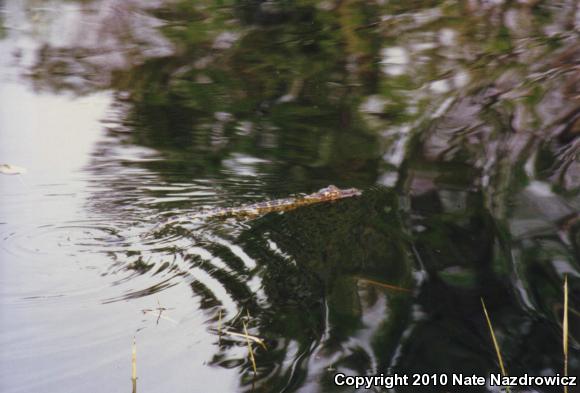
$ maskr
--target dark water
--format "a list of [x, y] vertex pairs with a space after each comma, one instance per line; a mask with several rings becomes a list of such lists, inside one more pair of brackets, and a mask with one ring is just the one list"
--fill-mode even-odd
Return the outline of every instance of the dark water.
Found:
[[[58, 1], [8, 0], [0, 4], [0, 162], [25, 167], [28, 172], [12, 176], [0, 174], [0, 391], [8, 392], [130, 391], [131, 341], [137, 337], [138, 392], [352, 392], [354, 388], [334, 386], [333, 375], [465, 373], [486, 376], [500, 371], [480, 300], [486, 302], [509, 375], [563, 375], [562, 322], [564, 276], [569, 276], [569, 375], [580, 375], [580, 8], [575, 1], [220, 1]], [[202, 209], [236, 206], [315, 191], [330, 184], [363, 189], [363, 196], [249, 219], [179, 221], [151, 229], [171, 216], [186, 217]], [[396, 387], [395, 392], [500, 391], [500, 387]], [[217, 330], [243, 333], [245, 328], [266, 345], [253, 345], [257, 374], [253, 373], [246, 340]], [[521, 392], [562, 392], [562, 387], [531, 386]]]

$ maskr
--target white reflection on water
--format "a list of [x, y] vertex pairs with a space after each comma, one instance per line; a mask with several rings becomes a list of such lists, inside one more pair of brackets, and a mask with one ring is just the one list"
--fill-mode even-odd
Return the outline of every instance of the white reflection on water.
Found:
[[[19, 176], [0, 175], [0, 332], [0, 392], [68, 392], [72, 389], [91, 391], [98, 382], [101, 391], [120, 391], [130, 388], [130, 348], [133, 336], [137, 335], [139, 375], [139, 385], [150, 391], [202, 391], [210, 379], [218, 391], [231, 391], [237, 384], [237, 375], [229, 370], [201, 366], [215, 350], [215, 337], [205, 330], [207, 315], [194, 311], [189, 284], [182, 280], [155, 295], [105, 304], [105, 299], [122, 297], [136, 288], [149, 288], [160, 280], [147, 275], [135, 276], [128, 280], [121, 279], [130, 274], [123, 269], [113, 267], [109, 252], [130, 246], [130, 240], [118, 234], [129, 232], [127, 216], [114, 221], [89, 203], [95, 196], [95, 191], [107, 192], [104, 179], [113, 171], [123, 171], [119, 163], [111, 163], [107, 170], [94, 171], [95, 152], [106, 137], [102, 122], [111, 103], [111, 94], [106, 91], [81, 97], [32, 90], [22, 74], [34, 60], [34, 55], [41, 42], [55, 36], [63, 39], [71, 36], [66, 31], [54, 30], [58, 7], [54, 1], [48, 9], [27, 8], [27, 2], [9, 1], [3, 10], [8, 22], [7, 37], [0, 42], [0, 161], [28, 168], [27, 173]], [[70, 27], [83, 18], [82, 5], [63, 3], [65, 16], [57, 20]], [[167, 316], [179, 324], [155, 323], [155, 319], [140, 310], [154, 307], [158, 302], [171, 309]], [[121, 157], [118, 161], [134, 161], [142, 158], [143, 152], [135, 148], [135, 154]], [[26, 17], [29, 12], [39, 14], [37, 19]], [[37, 20], [39, 24], [31, 25], [29, 20]], [[176, 365], [169, 367], [159, 367], [164, 364]]]
[[383, 72], [388, 75], [393, 76], [399, 76], [405, 74], [407, 71], [407, 65], [409, 64], [410, 60], [408, 52], [405, 48], [401, 47], [392, 47], [388, 48], [384, 48], [381, 52], [382, 58], [381, 63], [383, 66]]
[[[104, 117], [110, 101], [108, 92], [77, 98], [46, 93], [38, 94], [17, 83], [0, 84], [0, 155], [3, 161], [17, 163], [29, 169], [20, 182], [18, 176], [0, 176], [0, 234], [2, 241], [0, 252], [0, 390], [4, 392], [38, 391], [69, 392], [72, 385], [78, 388], [100, 382], [104, 391], [117, 391], [129, 386], [130, 343], [136, 332], [139, 349], [139, 383], [155, 391], [178, 391], [184, 387], [201, 389], [205, 380], [220, 380], [221, 391], [229, 391], [236, 384], [235, 375], [227, 369], [200, 367], [214, 350], [214, 337], [204, 329], [207, 316], [197, 311], [191, 300], [191, 289], [183, 279], [155, 295], [102, 305], [104, 299], [122, 297], [136, 288], [149, 288], [159, 280], [149, 276], [134, 276], [129, 280], [119, 280], [119, 276], [130, 275], [122, 269], [111, 270], [111, 259], [104, 253], [130, 245], [130, 240], [118, 236], [123, 221], [113, 222], [101, 212], [87, 209], [87, 201], [94, 197], [95, 183], [99, 185], [98, 174], [91, 170], [96, 144], [104, 138], [100, 119]], [[165, 306], [174, 309], [168, 317], [179, 322], [155, 325], [155, 320], [140, 311], [155, 304], [158, 299]], [[178, 367], [158, 367], [164, 362], [182, 365]], [[196, 365], [196, 375], [191, 375], [189, 365]]]

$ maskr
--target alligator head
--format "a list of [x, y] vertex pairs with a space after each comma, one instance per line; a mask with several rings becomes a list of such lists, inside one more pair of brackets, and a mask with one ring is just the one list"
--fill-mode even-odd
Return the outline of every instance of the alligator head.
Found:
[[323, 201], [327, 201], [339, 199], [356, 196], [360, 196], [362, 193], [361, 191], [355, 188], [344, 189], [340, 189], [333, 185], [331, 185], [311, 194], [308, 195], [304, 198], [308, 200]]

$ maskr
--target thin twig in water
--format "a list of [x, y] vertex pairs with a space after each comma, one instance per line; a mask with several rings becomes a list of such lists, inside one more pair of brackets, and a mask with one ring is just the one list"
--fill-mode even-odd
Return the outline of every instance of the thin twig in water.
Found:
[[[483, 298], [481, 298], [481, 302], [490, 333], [496, 353], [499, 363], [501, 372], [503, 376], [507, 376], [503, 361], [501, 354], [500, 348], [495, 335], [492, 324], [485, 305]], [[505, 386], [507, 393], [511, 392], [509, 386]]]
[[165, 308], [161, 306], [159, 299], [157, 299], [159, 314], [156, 322], [157, 326], [161, 317], [162, 312], [167, 309], [165, 309]]
[[159, 324], [159, 320], [162, 319], [167, 320], [175, 324], [179, 323], [171, 318], [163, 316], [162, 313], [165, 311], [172, 310], [172, 308], [166, 308], [161, 306], [159, 300], [157, 298], [158, 308], [154, 309], [144, 309], [141, 311], [145, 314], [151, 312], [158, 312], [158, 313], [156, 321], [157, 326]]
[[263, 347], [266, 351], [267, 349], [266, 345], [263, 340], [258, 337], [250, 335], [247, 335], [243, 333], [238, 333], [230, 330], [224, 329], [221, 331], [222, 335], [228, 335], [234, 337], [238, 337], [244, 339], [248, 339]]

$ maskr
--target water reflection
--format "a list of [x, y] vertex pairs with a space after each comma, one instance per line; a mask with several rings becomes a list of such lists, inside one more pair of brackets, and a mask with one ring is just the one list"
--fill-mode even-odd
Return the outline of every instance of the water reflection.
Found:
[[[75, 186], [67, 175], [63, 189], [50, 192], [64, 205], [73, 188], [80, 206], [55, 223], [55, 214], [27, 219], [4, 208], [6, 250], [29, 260], [31, 271], [41, 271], [39, 250], [61, 245], [88, 256], [101, 281], [88, 283], [87, 295], [101, 303], [100, 316], [117, 310], [150, 309], [161, 300], [175, 324], [125, 318], [115, 328], [116, 339], [136, 331], [154, 345], [153, 379], [140, 382], [140, 386], [179, 391], [223, 378], [222, 391], [345, 391], [331, 384], [336, 371], [348, 374], [460, 372], [481, 375], [499, 371], [479, 301], [485, 297], [511, 374], [554, 374], [562, 371], [560, 327], [563, 276], [568, 273], [571, 286], [571, 375], [579, 371], [578, 303], [579, 249], [579, 149], [578, 8], [570, 2], [413, 2], [224, 2], [112, 2], [56, 2], [41, 7], [34, 1], [6, 3], [2, 50], [10, 55], [8, 78], [38, 92], [82, 97], [102, 91], [111, 95], [108, 113], [100, 118], [104, 133], [94, 144]], [[150, 229], [170, 216], [187, 217], [203, 209], [233, 206], [314, 191], [330, 184], [365, 189], [363, 197], [249, 219], [176, 221], [159, 232]], [[217, 333], [221, 324], [232, 332], [247, 332], [264, 340], [267, 350], [255, 345], [258, 370], [254, 376], [245, 341]], [[21, 293], [24, 299], [52, 298], [53, 292], [36, 282]], [[8, 207], [34, 204], [34, 199], [9, 198]], [[13, 339], [13, 349], [22, 348], [33, 331]], [[74, 294], [74, 288], [64, 287], [57, 296]], [[47, 135], [63, 135], [53, 123]], [[32, 356], [17, 364], [40, 364]], [[66, 317], [46, 332], [66, 324]], [[21, 390], [32, 391], [36, 386], [24, 384]], [[191, 370], [200, 377], [191, 383]], [[201, 349], [194, 357], [190, 346]]]

